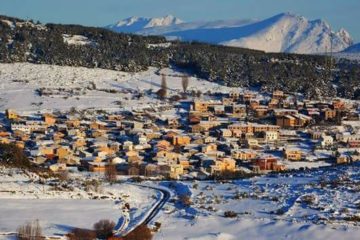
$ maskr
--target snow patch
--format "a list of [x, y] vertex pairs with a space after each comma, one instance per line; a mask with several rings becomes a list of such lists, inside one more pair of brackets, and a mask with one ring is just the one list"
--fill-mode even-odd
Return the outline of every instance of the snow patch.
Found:
[[89, 40], [89, 38], [85, 36], [81, 35], [76, 35], [62, 34], [64, 42], [65, 43], [69, 45], [81, 46], [88, 45], [94, 45], [95, 43], [93, 41]]

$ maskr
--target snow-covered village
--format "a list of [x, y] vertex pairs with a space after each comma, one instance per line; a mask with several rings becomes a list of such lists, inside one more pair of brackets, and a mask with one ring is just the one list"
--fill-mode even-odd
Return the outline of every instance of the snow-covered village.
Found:
[[[162, 18], [130, 17], [111, 25], [100, 22], [102, 27], [84, 27], [92, 24], [68, 25], [39, 22], [17, 13], [20, 1], [6, 1], [5, 11], [0, 11], [0, 239], [40, 240], [45, 239], [93, 240], [98, 239], [123, 240], [199, 240], [358, 239], [360, 232], [360, 66], [356, 32], [352, 35], [343, 28], [336, 31], [324, 20], [313, 20], [291, 13], [278, 14], [270, 18], [229, 20], [185, 21], [171, 15]], [[34, 0], [36, 6], [51, 6], [43, 0]], [[141, 0], [136, 0], [132, 4], [137, 7]], [[168, 9], [178, 9], [169, 3]]]

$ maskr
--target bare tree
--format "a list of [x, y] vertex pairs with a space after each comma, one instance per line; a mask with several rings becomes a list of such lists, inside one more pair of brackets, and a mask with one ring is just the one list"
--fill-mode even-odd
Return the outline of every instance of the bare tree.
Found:
[[160, 98], [163, 99], [167, 96], [167, 80], [165, 75], [164, 74], [160, 75], [162, 76], [161, 81], [161, 87], [157, 93]]
[[19, 227], [17, 231], [17, 239], [22, 240], [39, 240], [43, 239], [41, 226], [40, 225], [39, 220], [38, 220], [31, 222], [27, 223], [24, 225]]
[[105, 173], [105, 178], [108, 182], [113, 183], [117, 180], [117, 172], [116, 165], [112, 164], [108, 164], [110, 165], [106, 166]]
[[67, 181], [69, 178], [69, 172], [65, 170], [66, 171], [63, 171], [59, 172], [57, 176], [58, 176], [58, 177], [61, 182]]
[[182, 85], [183, 91], [185, 94], [187, 90], [189, 85], [189, 77], [187, 75], [183, 75], [181, 79], [182, 79]]

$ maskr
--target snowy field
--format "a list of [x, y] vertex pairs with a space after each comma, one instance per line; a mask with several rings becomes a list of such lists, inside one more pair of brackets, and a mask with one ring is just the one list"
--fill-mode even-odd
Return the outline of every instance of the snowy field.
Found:
[[[360, 217], [360, 197], [359, 188], [360, 176], [359, 172], [360, 164], [353, 166], [339, 167], [339, 170], [330, 169], [326, 170], [322, 169], [314, 170], [298, 173], [266, 176], [249, 179], [223, 183], [209, 182], [185, 183], [170, 184], [171, 188], [180, 195], [185, 194], [191, 196], [192, 205], [188, 208], [182, 206], [179, 202], [167, 205], [162, 214], [157, 220], [163, 223], [162, 228], [159, 233], [155, 235], [155, 239], [161, 240], [170, 239], [178, 240], [182, 239], [207, 240], [270, 239], [358, 239], [360, 232], [360, 225], [358, 221], [353, 220], [354, 216]], [[230, 218], [224, 217], [225, 211], [234, 211], [238, 217]]]
[[[12, 170], [0, 168], [0, 239], [7, 239], [3, 234], [16, 232], [16, 229], [21, 225], [30, 221], [39, 220], [45, 236], [55, 236], [62, 235], [70, 231], [74, 228], [81, 228], [92, 229], [94, 223], [103, 219], [108, 219], [114, 221], [116, 225], [115, 229], [122, 233], [130, 230], [144, 219], [158, 201], [160, 197], [160, 192], [151, 189], [143, 188], [134, 185], [126, 184], [116, 184], [110, 185], [102, 182], [96, 190], [93, 186], [96, 184], [85, 184], [100, 176], [88, 176], [76, 174], [72, 174], [73, 181], [69, 181], [65, 183], [59, 183], [52, 179], [45, 180], [34, 174], [17, 170]], [[123, 209], [126, 203], [130, 205], [130, 210]]]
[[[91, 69], [80, 67], [66, 67], [50, 65], [43, 65], [24, 63], [16, 63], [14, 64], [0, 64], [0, 111], [9, 108], [24, 112], [28, 111], [67, 110], [73, 107], [80, 109], [92, 108], [106, 110], [118, 110], [120, 106], [127, 109], [138, 108], [144, 108], [152, 106], [156, 104], [162, 104], [159, 100], [145, 96], [140, 99], [134, 98], [134, 93], [145, 91], [151, 89], [155, 92], [160, 89], [161, 78], [160, 74], [165, 74], [167, 78], [168, 91], [169, 95], [173, 95], [181, 93], [182, 89], [181, 82], [181, 76], [183, 73], [169, 69], [163, 69], [160, 71], [154, 67], [145, 72], [135, 73], [129, 73], [100, 69]], [[229, 88], [212, 83], [191, 76], [188, 90], [199, 90], [203, 92], [212, 91], [228, 91]], [[51, 91], [53, 94], [39, 96], [37, 89], [44, 88], [47, 92]]]
[[42, 228], [47, 236], [55, 236], [65, 234], [70, 231], [75, 227], [89, 229], [91, 229], [94, 223], [102, 219], [108, 219], [117, 223], [119, 218], [121, 215], [121, 209], [112, 201], [87, 200], [51, 199], [0, 199], [0, 210], [1, 216], [7, 216], [0, 218], [0, 232], [11, 232], [16, 231], [16, 228], [21, 225], [38, 219]]

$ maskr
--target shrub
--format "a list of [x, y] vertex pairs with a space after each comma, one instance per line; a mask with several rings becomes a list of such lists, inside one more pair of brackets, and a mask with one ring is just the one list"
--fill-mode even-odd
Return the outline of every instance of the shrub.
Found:
[[101, 182], [95, 179], [91, 179], [93, 180], [86, 180], [84, 183], [85, 191], [89, 192], [90, 191], [100, 192]]
[[76, 228], [74, 230], [68, 234], [67, 235], [67, 239], [72, 240], [94, 240], [96, 239], [96, 235], [95, 231], [91, 230]]
[[188, 207], [192, 205], [192, 202], [190, 196], [186, 195], [180, 195], [179, 198], [180, 203], [186, 207]]
[[305, 204], [310, 205], [315, 203], [317, 199], [315, 195], [309, 194], [310, 195], [305, 195], [300, 198], [300, 201]]
[[124, 238], [124, 240], [151, 240], [152, 238], [152, 234], [150, 229], [145, 225], [140, 225], [127, 235]]
[[158, 232], [161, 227], [161, 223], [159, 222], [155, 222], [155, 225], [153, 230], [154, 232]]
[[94, 224], [94, 229], [96, 233], [97, 238], [104, 239], [106, 239], [112, 236], [113, 236], [113, 230], [115, 226], [115, 224], [113, 221], [107, 220], [100, 220], [100, 221]]
[[237, 217], [238, 214], [236, 212], [232, 211], [227, 211], [224, 213], [224, 217], [229, 218], [233, 218]]
[[360, 216], [354, 215], [350, 215], [352, 216], [344, 217], [345, 222], [346, 221], [357, 222], [360, 222]]
[[22, 150], [14, 144], [0, 144], [0, 164], [16, 167], [23, 168], [30, 168], [31, 165], [30, 162]]
[[63, 182], [68, 180], [69, 179], [69, 175], [68, 171], [62, 171], [57, 174], [57, 175], [59, 179], [59, 180]]

